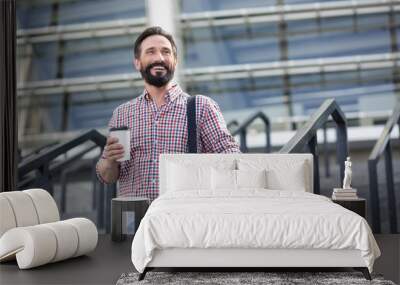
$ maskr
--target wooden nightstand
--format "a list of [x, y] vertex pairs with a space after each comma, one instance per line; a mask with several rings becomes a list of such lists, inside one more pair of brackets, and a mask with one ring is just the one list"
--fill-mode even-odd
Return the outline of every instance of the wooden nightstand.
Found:
[[366, 199], [362, 198], [356, 198], [358, 199], [346, 200], [336, 200], [332, 199], [333, 202], [338, 204], [347, 209], [352, 211], [356, 213], [364, 218], [366, 218]]

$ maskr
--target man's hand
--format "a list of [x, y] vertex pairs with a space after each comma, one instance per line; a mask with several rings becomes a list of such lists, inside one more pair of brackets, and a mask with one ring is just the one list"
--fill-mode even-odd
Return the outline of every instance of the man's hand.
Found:
[[119, 164], [121, 163], [116, 161], [124, 156], [124, 150], [123, 145], [119, 144], [117, 138], [108, 136], [107, 139], [106, 145], [103, 152], [103, 158], [99, 162], [97, 166], [100, 174], [104, 181], [108, 183], [113, 183], [117, 181], [119, 176]]
[[103, 156], [106, 161], [111, 164], [120, 163], [116, 160], [123, 158], [124, 154], [124, 150], [123, 145], [119, 144], [117, 138], [108, 136], [107, 139], [106, 145], [104, 149]]

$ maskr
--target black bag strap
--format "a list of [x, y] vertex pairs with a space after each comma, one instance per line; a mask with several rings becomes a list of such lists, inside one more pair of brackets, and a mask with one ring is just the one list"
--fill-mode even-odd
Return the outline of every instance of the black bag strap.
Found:
[[188, 148], [188, 152], [191, 153], [197, 153], [197, 136], [196, 115], [196, 95], [192, 96], [190, 96], [187, 101], [187, 122], [188, 138], [187, 142]]

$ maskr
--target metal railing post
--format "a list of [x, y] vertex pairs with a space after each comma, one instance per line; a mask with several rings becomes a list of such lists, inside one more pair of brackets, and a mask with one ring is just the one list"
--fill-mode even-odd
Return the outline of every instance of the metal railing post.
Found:
[[105, 208], [104, 198], [106, 189], [107, 189], [103, 183], [100, 183], [99, 186], [99, 193], [97, 197], [98, 198], [97, 205], [98, 205], [97, 210], [97, 223], [99, 228], [104, 228], [104, 206]]
[[53, 188], [51, 184], [52, 184], [50, 180], [50, 172], [48, 163], [46, 163], [38, 168], [37, 171], [39, 172], [40, 178], [39, 176], [40, 186], [42, 187], [48, 191], [52, 196], [53, 194]]
[[247, 144], [247, 140], [246, 135], [247, 137], [247, 133], [246, 129], [242, 129], [240, 132], [240, 149], [242, 152], [246, 152], [248, 151]]
[[61, 189], [61, 213], [65, 213], [66, 209], [66, 200], [67, 184], [67, 180], [69, 173], [68, 169], [64, 169], [61, 173], [60, 183]]
[[369, 182], [369, 186], [370, 196], [369, 194], [372, 216], [372, 226], [374, 233], [381, 233], [380, 214], [380, 205], [378, 191], [378, 184], [377, 165], [377, 161], [373, 160], [369, 160], [368, 162]]
[[327, 143], [327, 123], [325, 123], [323, 129], [323, 147], [324, 159], [325, 173], [325, 177], [330, 177], [330, 166], [329, 153]]
[[394, 234], [397, 233], [397, 224], [396, 205], [396, 201], [394, 189], [393, 169], [392, 156], [391, 146], [390, 139], [387, 144], [384, 152], [385, 162], [386, 177], [387, 187], [387, 192], [389, 216], [390, 228], [390, 232]]
[[97, 161], [98, 161], [100, 157], [97, 157], [93, 159], [91, 164], [92, 166], [91, 178], [93, 187], [92, 198], [92, 209], [94, 210], [98, 209], [97, 199], [98, 191], [98, 184], [96, 169]]
[[106, 190], [105, 197], [105, 225], [106, 233], [110, 233], [111, 231], [111, 206], [112, 198], [115, 197], [116, 193], [116, 184], [114, 183], [112, 184], [107, 185]]
[[266, 153], [270, 153], [271, 151], [271, 135], [270, 137], [271, 131], [271, 126], [268, 120], [268, 123], [265, 123], [265, 128], [266, 128], [265, 132], [266, 138], [266, 146], [265, 151]]
[[337, 110], [335, 110], [332, 114], [332, 116], [337, 126], [336, 130], [337, 138], [336, 145], [337, 155], [337, 159], [339, 163], [339, 168], [340, 185], [341, 185], [344, 178], [344, 171], [345, 169], [344, 160], [345, 162], [348, 155], [348, 147], [347, 128], [347, 124], [345, 120], [344, 121], [344, 116], [339, 114]]
[[317, 139], [317, 135], [314, 135], [310, 140], [308, 143], [308, 146], [310, 151], [313, 155], [314, 173], [313, 181], [313, 185], [314, 193], [316, 194], [320, 194], [320, 188], [319, 169], [319, 158], [317, 150], [317, 146], [318, 144]]

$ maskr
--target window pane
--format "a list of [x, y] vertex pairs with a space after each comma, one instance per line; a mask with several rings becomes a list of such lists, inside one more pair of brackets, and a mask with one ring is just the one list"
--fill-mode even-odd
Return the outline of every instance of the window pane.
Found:
[[113, 20], [126, 19], [132, 19], [145, 17], [145, 4], [144, 0], [91, 0], [69, 1], [43, 1], [17, 0], [17, 16], [19, 24], [19, 28], [25, 29], [43, 27], [55, 25], [61, 25]]
[[336, 2], [339, 0], [283, 0], [284, 4], [292, 5], [297, 4], [314, 3], [332, 2]]
[[[311, 74], [291, 75], [287, 81], [278, 76], [202, 82], [190, 82], [186, 85], [190, 94], [203, 94], [211, 97], [219, 104], [223, 112], [240, 112], [244, 109], [250, 109], [252, 114], [259, 109], [268, 110], [268, 115], [281, 116], [287, 116], [288, 100], [293, 104], [293, 115], [308, 115], [321, 105], [323, 101], [329, 98], [335, 98], [345, 112], [354, 112], [369, 108], [373, 111], [371, 102], [378, 102], [380, 111], [391, 109], [393, 100], [396, 96], [395, 85], [393, 81], [393, 69], [377, 69], [361, 71], [337, 72], [321, 74]], [[285, 95], [284, 82], [287, 82], [289, 87], [288, 94]]]
[[188, 92], [192, 94], [203, 94], [212, 98], [218, 103], [223, 111], [227, 111], [253, 107], [258, 107], [255, 104], [255, 100], [259, 98], [267, 99], [280, 100], [283, 92], [282, 83], [282, 79], [279, 77], [271, 77], [267, 78], [257, 78], [239, 79], [210, 82], [194, 82], [188, 83]]
[[274, 61], [279, 59], [279, 49], [276, 36], [277, 30], [276, 24], [266, 23], [259, 24], [219, 27], [210, 28], [186, 29], [184, 32], [185, 67], [200, 67], [214, 65], [220, 65], [237, 64], [257, 62]]
[[[19, 118], [24, 117], [24, 120], [19, 120], [19, 127], [23, 127], [26, 135], [36, 134], [61, 131], [62, 98], [63, 98], [61, 94], [53, 94], [49, 96], [28, 96], [18, 97], [18, 114]], [[24, 122], [24, 126], [20, 124]]]
[[220, 10], [235, 9], [248, 8], [259, 7], [272, 6], [276, 4], [276, 0], [248, 0], [244, 1], [238, 0], [217, 0], [219, 1], [211, 0], [181, 0], [181, 11], [187, 13], [194, 12], [211, 11]]
[[102, 21], [125, 19], [133, 19], [145, 16], [145, 5], [144, 0], [83, 0], [79, 1], [74, 1], [62, 3], [60, 4], [59, 19], [59, 24], [67, 24]]
[[48, 26], [51, 25], [52, 13], [52, 5], [50, 4], [39, 5], [35, 5], [31, 3], [27, 0], [23, 1], [16, 1], [17, 8], [16, 12], [17, 18], [17, 25], [19, 29], [35, 28]]
[[72, 130], [94, 128], [106, 128], [111, 117], [114, 109], [121, 104], [133, 99], [142, 93], [143, 89], [139, 88], [132, 88], [130, 89], [119, 89], [103, 91], [84, 92], [74, 93], [70, 95], [70, 105], [68, 121], [68, 130]]
[[129, 73], [134, 72], [133, 61], [133, 42], [137, 35], [123, 36], [102, 38], [75, 40], [68, 41], [64, 43], [56, 42], [51, 42], [35, 44], [33, 46], [32, 58], [31, 81], [40, 80], [57, 79], [57, 74], [63, 78], [68, 78]]
[[65, 44], [63, 64], [64, 77], [79, 77], [128, 73], [132, 73], [134, 70], [133, 63], [133, 42], [137, 35], [133, 35], [131, 36], [102, 38], [94, 39], [88, 39], [73, 41], [69, 41]]
[[289, 59], [316, 58], [355, 55], [390, 52], [390, 36], [387, 27], [388, 15], [369, 15], [367, 16], [358, 16], [356, 19], [347, 17], [341, 18], [332, 18], [322, 19], [319, 27], [316, 20], [296, 21], [288, 22]]
[[298, 75], [290, 77], [292, 100], [297, 107], [294, 109], [300, 112], [296, 115], [310, 114], [318, 108], [323, 101], [330, 98], [335, 98], [341, 107], [346, 112], [354, 112], [362, 110], [367, 111], [375, 111], [365, 109], [365, 102], [369, 102], [382, 100], [379, 104], [381, 110], [391, 109], [391, 101], [395, 96], [395, 86], [392, 79], [393, 69], [377, 69], [375, 70], [353, 71], [306, 75]]
[[57, 77], [58, 65], [57, 63], [59, 51], [59, 45], [55, 42], [48, 43], [42, 43], [36, 44], [32, 46], [32, 55], [31, 60], [32, 60], [30, 72], [29, 81], [33, 81], [50, 79], [54, 79]]

